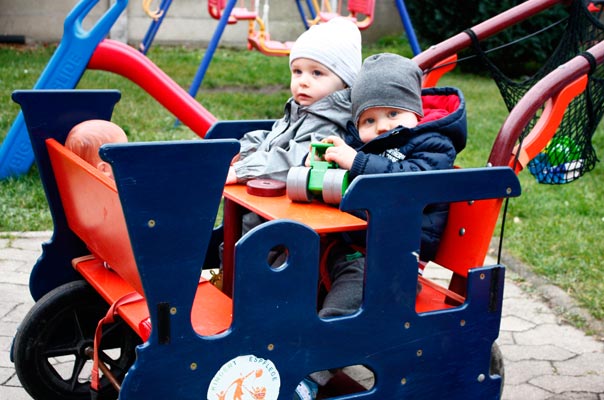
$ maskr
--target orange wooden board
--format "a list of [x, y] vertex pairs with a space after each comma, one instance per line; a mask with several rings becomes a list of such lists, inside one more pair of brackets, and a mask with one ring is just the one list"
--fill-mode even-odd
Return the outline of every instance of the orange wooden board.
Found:
[[255, 196], [247, 193], [245, 185], [227, 185], [224, 190], [225, 197], [269, 220], [282, 219], [288, 219], [303, 223], [307, 225], [320, 234], [325, 233], [348, 231], [356, 231], [366, 229], [366, 221], [345, 212], [340, 211], [337, 207], [333, 206], [317, 201], [310, 203], [301, 203], [293, 202], [285, 195], [274, 197], [265, 197]]
[[[228, 329], [232, 320], [232, 300], [204, 278], [198, 285], [191, 316], [193, 329], [202, 336], [214, 335]], [[97, 291], [110, 305], [122, 297], [134, 291], [132, 287], [113, 271], [107, 268], [102, 261], [91, 256], [74, 259], [74, 267]], [[150, 316], [145, 300], [125, 304], [118, 309], [118, 313], [131, 328], [145, 340], [149, 332], [143, 332], [144, 327], [140, 324]]]

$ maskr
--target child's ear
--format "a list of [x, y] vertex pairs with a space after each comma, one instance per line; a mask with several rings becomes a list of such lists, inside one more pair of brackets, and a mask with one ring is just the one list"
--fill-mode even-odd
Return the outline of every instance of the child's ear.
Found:
[[97, 169], [110, 178], [113, 179], [113, 176], [111, 167], [109, 163], [102, 161], [97, 164]]

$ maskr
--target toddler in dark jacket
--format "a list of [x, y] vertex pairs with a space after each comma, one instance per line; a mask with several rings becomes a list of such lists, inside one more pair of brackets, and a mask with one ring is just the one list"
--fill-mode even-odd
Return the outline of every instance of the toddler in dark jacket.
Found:
[[[461, 92], [454, 88], [443, 88], [421, 89], [422, 72], [414, 61], [395, 54], [383, 53], [368, 57], [364, 62], [351, 94], [353, 120], [349, 127], [349, 133], [345, 140], [335, 136], [328, 137], [323, 141], [335, 144], [325, 152], [325, 160], [335, 162], [342, 168], [348, 169], [351, 181], [360, 175], [402, 172], [415, 172], [453, 168], [456, 155], [465, 147], [467, 138], [465, 102]], [[327, 268], [331, 286], [319, 313], [323, 317], [345, 315], [355, 312], [361, 306], [364, 269], [364, 257], [351, 257], [348, 246], [337, 246], [328, 259]], [[424, 261], [434, 259], [448, 217], [448, 204], [430, 204], [424, 211], [421, 236], [421, 247], [418, 251], [419, 258]]]
[[[423, 73], [414, 61], [395, 54], [384, 53], [368, 57], [364, 62], [351, 93], [353, 119], [348, 125], [348, 133], [344, 139], [337, 136], [330, 136], [322, 140], [335, 145], [326, 149], [324, 158], [349, 171], [350, 181], [360, 175], [402, 172], [415, 172], [453, 168], [456, 156], [466, 145], [466, 121], [465, 102], [461, 92], [453, 88], [421, 89]], [[361, 238], [349, 233], [347, 241], [331, 246], [325, 266], [329, 288], [318, 315], [324, 318], [353, 314], [362, 306], [365, 259], [362, 254], [354, 251], [349, 243], [364, 246], [364, 232]], [[448, 204], [431, 204], [424, 211], [421, 236], [421, 247], [418, 251], [418, 257], [425, 261], [431, 260], [435, 255], [447, 220]], [[333, 375], [331, 371], [319, 371], [310, 375], [310, 380], [305, 378], [305, 383], [317, 382], [320, 386], [327, 384]], [[315, 399], [314, 395], [302, 396], [298, 391], [296, 399]]]

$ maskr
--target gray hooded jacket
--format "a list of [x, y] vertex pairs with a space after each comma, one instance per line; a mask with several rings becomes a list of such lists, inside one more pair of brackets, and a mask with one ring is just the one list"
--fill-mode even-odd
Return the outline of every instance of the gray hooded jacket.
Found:
[[333, 93], [316, 102], [309, 106], [299, 106], [291, 97], [285, 105], [284, 117], [276, 121], [270, 131], [258, 130], [246, 133], [240, 140], [241, 147], [239, 160], [233, 164], [239, 182], [243, 182], [257, 178], [265, 178], [285, 181], [290, 167], [301, 165], [309, 151], [310, 143], [319, 141], [328, 136], [335, 135], [343, 138], [346, 133], [346, 125], [351, 117], [350, 89], [345, 89]]

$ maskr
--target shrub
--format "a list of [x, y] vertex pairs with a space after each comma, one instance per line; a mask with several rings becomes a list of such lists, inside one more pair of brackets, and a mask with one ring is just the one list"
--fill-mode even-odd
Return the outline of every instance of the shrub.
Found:
[[[564, 30], [564, 23], [555, 26], [535, 36], [529, 37], [511, 45], [513, 41], [529, 36], [569, 16], [564, 6], [557, 5], [533, 17], [505, 30], [489, 39], [481, 42], [482, 48], [487, 51], [502, 46], [506, 46], [488, 54], [492, 61], [511, 77], [518, 77], [522, 75], [531, 74], [541, 66], [557, 45]], [[523, 2], [519, 0], [486, 1], [482, 0], [460, 0], [444, 2], [439, 0], [407, 0], [407, 4], [414, 28], [423, 48], [436, 44]], [[459, 67], [466, 72], [485, 71], [477, 61], [471, 62], [462, 62]], [[465, 51], [459, 57], [468, 56], [469, 52]]]

